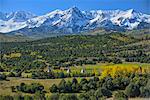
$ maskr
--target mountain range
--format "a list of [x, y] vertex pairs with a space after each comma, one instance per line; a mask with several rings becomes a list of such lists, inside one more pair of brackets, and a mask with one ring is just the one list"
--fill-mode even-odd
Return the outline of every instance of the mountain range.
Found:
[[22, 11], [7, 13], [0, 12], [0, 33], [3, 33], [13, 35], [20, 35], [32, 37], [33, 36], [49, 36], [55, 34], [59, 35], [60, 34], [78, 34], [84, 32], [86, 32], [97, 29], [102, 28], [106, 30], [124, 31], [126, 30], [141, 29], [150, 28], [150, 15], [135, 11], [136, 10], [130, 9], [125, 11], [121, 10], [102, 10], [82, 11], [77, 8], [78, 7], [73, 7], [66, 10], [56, 10], [51, 12], [44, 15], [38, 16], [29, 12]]

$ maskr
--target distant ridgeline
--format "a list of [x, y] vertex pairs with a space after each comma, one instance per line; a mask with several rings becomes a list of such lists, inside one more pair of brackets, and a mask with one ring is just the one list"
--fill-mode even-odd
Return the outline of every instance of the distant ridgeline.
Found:
[[40, 37], [55, 36], [71, 34], [80, 34], [80, 33], [92, 31], [98, 29], [103, 29], [107, 31], [119, 31], [119, 32], [123, 31], [134, 30], [145, 29], [149, 29], [150, 27], [150, 15], [139, 12], [132, 9], [126, 10], [127, 11], [119, 10], [108, 10], [82, 11], [77, 8], [77, 7], [73, 7], [63, 11], [61, 10], [56, 10], [46, 14], [45, 15], [37, 16], [31, 13], [23, 11], [14, 12], [10, 13], [5, 13], [1, 12], [0, 15], [0, 22], [1, 20], [0, 27], [0, 32], [3, 33], [10, 35], [18, 35], [30, 37]]

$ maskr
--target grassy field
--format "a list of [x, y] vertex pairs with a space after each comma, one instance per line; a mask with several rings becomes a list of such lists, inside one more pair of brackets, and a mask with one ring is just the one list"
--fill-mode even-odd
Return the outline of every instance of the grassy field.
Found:
[[[11, 86], [16, 86], [21, 84], [19, 83], [24, 83], [28, 84], [35, 83], [39, 83], [43, 85], [45, 89], [43, 89], [47, 92], [46, 95], [50, 95], [51, 94], [49, 90], [50, 87], [54, 84], [59, 84], [59, 82], [63, 79], [36, 79], [22, 78], [11, 77], [10, 79], [10, 77], [6, 79], [8, 80], [6, 81], [0, 81], [0, 95], [14, 95], [19, 94], [19, 93], [20, 92], [12, 92], [11, 90]], [[72, 78], [65, 78], [66, 82], [68, 80], [72, 80]], [[22, 93], [21, 93], [20, 94], [25, 95], [30, 95], [32, 94]], [[80, 81], [82, 78], [76, 78]], [[89, 79], [89, 78], [90, 77], [86, 78]]]
[[[91, 73], [95, 73], [96, 75], [96, 76], [100, 74], [105, 68], [111, 68], [116, 66], [119, 67], [131, 67], [129, 68], [133, 67], [137, 67], [135, 68], [141, 67], [149, 70], [146, 70], [150, 72], [150, 64], [146, 63], [135, 63], [137, 62], [133, 63], [125, 62], [126, 63], [119, 64], [105, 63], [98, 63], [95, 65], [90, 65], [76, 66], [72, 66], [70, 67], [71, 73], [80, 73], [82, 69], [85, 69], [86, 72]], [[23, 78], [31, 78], [32, 74], [33, 73], [27, 73], [23, 72], [22, 75]], [[67, 73], [67, 70], [53, 69], [53, 72], [62, 72]], [[1, 73], [8, 75], [10, 72], [0, 72]], [[44, 71], [47, 71], [48, 69], [49, 68], [45, 68]]]
[[[71, 73], [80, 73], [82, 69], [85, 69], [86, 72], [91, 73], [95, 73], [96, 75], [96, 76], [100, 74], [105, 68], [107, 68], [111, 67], [109, 68], [117, 66], [118, 67], [141, 67], [149, 69], [150, 72], [150, 64], [146, 63], [130, 63], [124, 62], [126, 63], [119, 64], [105, 63], [98, 63], [95, 65], [90, 65], [76, 66], [72, 66], [70, 67]], [[31, 77], [32, 74], [30, 73], [24, 73], [23, 71], [22, 76], [23, 77], [28, 78], [26, 77]], [[62, 72], [67, 73], [67, 70], [53, 69], [53, 72]], [[44, 71], [47, 71], [48, 69], [49, 68], [45, 68]]]
[[[27, 84], [35, 83], [39, 83], [43, 85], [44, 85], [47, 97], [48, 96], [52, 94], [49, 92], [49, 87], [53, 85], [54, 84], [60, 84], [58, 83], [62, 80], [60, 79], [35, 79], [23, 78], [19, 78], [11, 77], [13, 78], [8, 78], [9, 81], [0, 81], [0, 95], [13, 95], [11, 96], [19, 94], [24, 95], [32, 95], [27, 93], [12, 92], [11, 90], [11, 86], [16, 86], [23, 82]], [[149, 100], [149, 98], [145, 99], [147, 98], [129, 98], [129, 100]], [[73, 78], [65, 78], [65, 80], [70, 80]], [[113, 100], [113, 98], [109, 98], [106, 100]], [[82, 78], [76, 78], [80, 81]], [[90, 77], [86, 78], [89, 79], [89, 78]]]
[[[8, 76], [7, 81], [0, 81], [0, 95], [14, 95], [18, 93], [13, 92], [15, 93], [11, 92], [11, 86], [16, 86], [21, 84], [19, 83], [23, 83], [23, 82], [27, 84], [35, 83], [39, 83], [43, 85], [45, 88], [46, 93], [47, 91], [46, 95], [50, 95], [51, 93], [50, 94], [49, 89], [52, 85], [53, 84], [60, 84], [58, 83], [62, 80], [60, 79], [39, 79], [23, 78], [9, 77]], [[84, 67], [86, 71], [90, 72], [97, 71], [97, 72], [101, 70], [101, 71], [106, 68], [111, 67], [116, 67], [114, 66], [123, 67], [139, 67], [139, 66], [150, 69], [150, 64], [133, 63], [129, 63], [117, 64], [104, 63], [100, 63], [95, 65], [91, 65], [79, 66], [69, 68], [71, 69], [71, 72], [80, 72], [80, 70]], [[70, 80], [73, 78], [65, 78], [65, 80]], [[81, 80], [80, 76], [79, 78], [76, 78], [80, 81]], [[54, 70], [57, 71], [61, 71], [59, 70]], [[24, 76], [26, 73], [23, 73]], [[32, 73], [27, 73], [27, 74], [31, 74]], [[24, 92], [23, 95], [26, 95]], [[90, 78], [89, 76], [88, 79]], [[8, 74], [7, 72], [6, 74]]]
[[[150, 64], [146, 63], [138, 63], [134, 62], [136, 63], [132, 63], [124, 62], [126, 63], [119, 64], [105, 63], [99, 63], [95, 65], [88, 65], [78, 66], [74, 66], [70, 67], [71, 72], [77, 72], [77, 73], [81, 71], [83, 69], [87, 70], [85, 71], [88, 72], [99, 72], [106, 68], [111, 67], [117, 66], [120, 67], [139, 67], [148, 68], [149, 69], [150, 68]], [[55, 70], [53, 71], [59, 72], [62, 70]], [[65, 70], [64, 72], [66, 72]]]
[[[61, 79], [52, 80], [50, 79], [46, 79], [42, 80], [41, 78], [41, 80], [37, 80], [36, 78], [36, 80], [27, 78], [8, 78], [7, 77], [8, 81], [0, 81], [0, 92], [1, 90], [0, 95], [13, 95], [18, 94], [14, 92], [14, 94], [11, 90], [11, 86], [16, 86], [21, 84], [19, 83], [24, 83], [28, 84], [35, 83], [39, 83], [43, 85], [44, 85], [46, 91], [49, 92], [48, 90], [49, 88], [52, 84], [56, 84], [60, 82]], [[23, 94], [24, 96], [24, 93]]]

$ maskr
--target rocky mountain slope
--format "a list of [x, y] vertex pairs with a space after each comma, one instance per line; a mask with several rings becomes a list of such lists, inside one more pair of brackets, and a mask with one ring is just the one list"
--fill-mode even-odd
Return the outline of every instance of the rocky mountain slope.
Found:
[[11, 34], [16, 35], [35, 36], [48, 36], [52, 34], [71, 34], [75, 34], [83, 32], [86, 32], [100, 28], [102, 28], [108, 30], [115, 30], [120, 31], [138, 29], [142, 29], [149, 28], [150, 26], [150, 15], [144, 14], [140, 12], [134, 11], [136, 10], [130, 9], [125, 11], [119, 10], [112, 10], [104, 11], [102, 10], [84, 11], [79, 10], [77, 7], [73, 7], [63, 11], [61, 10], [56, 10], [41, 16], [37, 16], [31, 13], [22, 11], [10, 13], [4, 13], [0, 12], [0, 32], [3, 33]]

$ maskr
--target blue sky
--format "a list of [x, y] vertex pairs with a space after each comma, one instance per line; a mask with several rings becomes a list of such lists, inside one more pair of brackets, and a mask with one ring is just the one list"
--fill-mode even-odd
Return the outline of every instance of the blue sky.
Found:
[[124, 10], [131, 9], [131, 8], [141, 12], [150, 14], [150, 0], [0, 0], [0, 11], [5, 12], [20, 11], [18, 10], [24, 11], [28, 11], [34, 13], [38, 15], [41, 15], [47, 13], [56, 9], [61, 9], [63, 10], [69, 8], [73, 6], [75, 6], [82, 10], [95, 10], [99, 9], [104, 10], [108, 10], [119, 9]]

